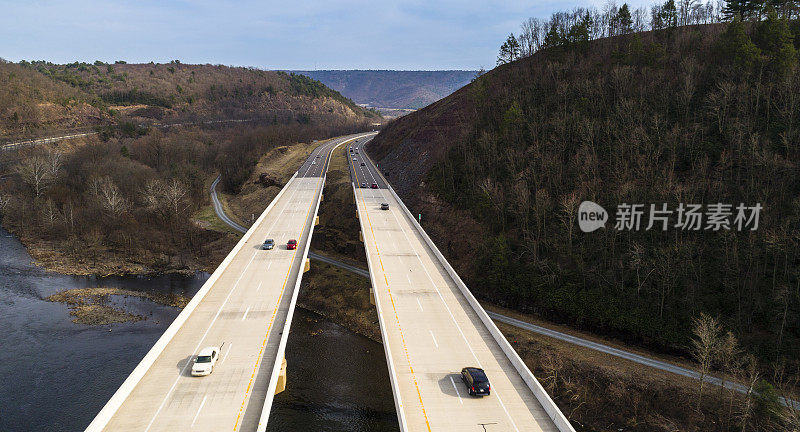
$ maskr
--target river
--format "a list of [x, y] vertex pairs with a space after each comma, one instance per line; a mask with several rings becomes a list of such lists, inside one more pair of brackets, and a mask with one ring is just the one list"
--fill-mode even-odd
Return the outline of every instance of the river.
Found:
[[[203, 273], [194, 276], [118, 277], [69, 276], [44, 271], [33, 265], [23, 245], [5, 230], [0, 229], [0, 431], [78, 431], [84, 429], [177, 315], [180, 310], [138, 298], [114, 299], [128, 311], [148, 318], [137, 322], [98, 326], [72, 324], [67, 305], [45, 301], [47, 296], [66, 289], [103, 286], [137, 290], [149, 290], [193, 296], [210, 275]], [[269, 424], [271, 430], [324, 431], [397, 431], [397, 423], [382, 346], [306, 310], [298, 309], [293, 320], [292, 335], [287, 346], [288, 390], [276, 396]]]

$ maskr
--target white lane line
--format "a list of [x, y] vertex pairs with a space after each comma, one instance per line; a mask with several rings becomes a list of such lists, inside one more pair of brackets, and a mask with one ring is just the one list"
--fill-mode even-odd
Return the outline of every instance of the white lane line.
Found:
[[[197, 352], [200, 346], [203, 342], [208, 333], [213, 326], [221, 312], [236, 289], [243, 276], [247, 273], [247, 270], [257, 255], [255, 252], [236, 281], [231, 289], [198, 343], [193, 352]], [[160, 412], [163, 408], [167, 400], [173, 392], [179, 381], [181, 376], [185, 374], [187, 369], [190, 367], [192, 362], [187, 362], [187, 364], [176, 379], [159, 406], [146, 428], [144, 432], [148, 432]], [[295, 187], [287, 202], [268, 231], [271, 232], [277, 222], [288, 206], [298, 189]]]
[[204, 405], [206, 401], [207, 397], [205, 395], [193, 419], [191, 426], [193, 427]]
[[246, 319], [248, 312], [249, 314], [250, 306], [248, 306], [244, 314], [243, 313], [242, 321], [244, 321]]
[[450, 379], [452, 384], [461, 404], [463, 404], [463, 401], [461, 397], [457, 387], [453, 379], [452, 375], [451, 374]]
[[429, 330], [430, 334], [437, 349], [439, 348], [438, 344], [434, 335], [432, 331], [433, 330]]
[[[195, 353], [203, 342], [208, 333], [213, 326], [232, 294], [236, 289], [240, 280], [246, 272], [247, 269], [252, 262], [256, 255], [255, 253], [253, 255], [234, 285], [228, 294], [212, 320], [192, 353]], [[185, 374], [187, 369], [191, 366], [192, 362], [188, 361], [179, 375], [175, 380], [169, 391], [165, 396], [156, 412], [146, 427], [145, 432], [149, 431], [150, 428], [178, 383], [181, 376]]]
[[[431, 283], [434, 287], [442, 303], [447, 310], [452, 320], [462, 337], [466, 345], [480, 368], [483, 368], [478, 358], [455, 318], [451, 310], [444, 299], [440, 291], [433, 280], [424, 263], [403, 227], [393, 210], [391, 212], [404, 235], [408, 243], [411, 247]], [[497, 390], [495, 392], [496, 398], [505, 412], [515, 431], [520, 432], [505, 406]], [[383, 191], [381, 191], [381, 196], [383, 197]]]
[[229, 344], [229, 349], [228, 349], [220, 362], [220, 363], [224, 362], [230, 352], [231, 352], [232, 348], [232, 343]]
[[260, 291], [261, 287], [262, 287], [263, 281], [261, 281], [258, 286], [256, 292]]
[[416, 299], [419, 306], [421, 312], [423, 312], [424, 311], [420, 301], [418, 297], [417, 299]]

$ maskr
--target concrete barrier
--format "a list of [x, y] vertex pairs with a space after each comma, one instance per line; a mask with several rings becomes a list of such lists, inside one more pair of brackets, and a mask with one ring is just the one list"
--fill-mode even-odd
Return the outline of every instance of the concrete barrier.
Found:
[[271, 202], [258, 219], [243, 236], [234, 248], [181, 312], [127, 378], [89, 425], [85, 431], [90, 432], [97, 432], [102, 431], [119, 408], [165, 348], [213, 286], [236, 255], [248, 241], [255, 231], [255, 227], [259, 225], [297, 176], [296, 172]]
[[[281, 371], [281, 362], [276, 361], [273, 368], [268, 387], [265, 400], [258, 423], [257, 432], [264, 432], [266, 429], [279, 378]], [[278, 350], [276, 358], [285, 358], [285, 350], [289, 335], [300, 286], [302, 281], [303, 271], [300, 271], [293, 290], [288, 312], [279, 343]], [[304, 252], [302, 258], [303, 263], [308, 262], [308, 255], [315, 225], [312, 223], [308, 235], [306, 239]], [[316, 218], [319, 208], [327, 176], [327, 170], [321, 179], [321, 184], [314, 211], [314, 218]], [[338, 147], [347, 142], [360, 137], [346, 139], [334, 147], [331, 151], [329, 158]], [[284, 386], [288, 384], [284, 381]], [[325, 164], [327, 168], [328, 161]]]

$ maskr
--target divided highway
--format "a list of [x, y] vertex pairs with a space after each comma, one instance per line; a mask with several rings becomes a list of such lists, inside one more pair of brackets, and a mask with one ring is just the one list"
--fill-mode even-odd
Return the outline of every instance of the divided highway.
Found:
[[[401, 430], [411, 431], [573, 431], [571, 426], [439, 252], [365, 154], [363, 147], [372, 137], [366, 137], [353, 142], [348, 149], [359, 217], [369, 265], [371, 279]], [[483, 398], [470, 397], [460, 377], [461, 368], [469, 366], [485, 369], [491, 384], [491, 395]], [[380, 208], [383, 203], [390, 205], [387, 211]]]
[[[88, 427], [86, 431], [173, 431], [206, 430], [261, 431], [265, 429], [280, 370], [308, 247], [324, 183], [324, 177], [332, 150], [352, 137], [342, 137], [318, 146], [305, 162], [141, 362]], [[200, 378], [189, 375], [192, 362], [199, 350], [207, 346], [220, 346], [219, 359], [210, 375]], [[268, 237], [274, 239], [277, 246], [272, 250], [261, 250], [261, 245]], [[287, 250], [286, 242], [291, 239], [298, 240], [297, 250]]]

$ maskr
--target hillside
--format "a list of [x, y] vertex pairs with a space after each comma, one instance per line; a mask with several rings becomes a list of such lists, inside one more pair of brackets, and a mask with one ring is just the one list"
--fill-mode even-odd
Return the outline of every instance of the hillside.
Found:
[[468, 83], [475, 75], [477, 71], [402, 71], [380, 70], [321, 70], [317, 71], [297, 71], [296, 73], [305, 75], [321, 82], [345, 96], [360, 104], [367, 104], [371, 107], [403, 109], [416, 109], [424, 107], [450, 94]]
[[[499, 67], [441, 101], [388, 124], [367, 149], [414, 213], [421, 213], [423, 225], [476, 294], [492, 302], [664, 351], [689, 355], [693, 319], [702, 312], [720, 318], [724, 329], [732, 330], [746, 350], [766, 362], [800, 359], [800, 188], [799, 109], [797, 95], [800, 90], [796, 51], [800, 46], [800, 25], [771, 19], [757, 24], [739, 23], [685, 27], [602, 39], [575, 46], [556, 46]], [[758, 230], [646, 230], [647, 213], [640, 230], [615, 229], [613, 221], [617, 206], [624, 203], [667, 204], [673, 211], [681, 203], [763, 205]], [[594, 233], [582, 233], [576, 224], [578, 203], [590, 199], [606, 208], [612, 221]]]
[[306, 123], [335, 116], [348, 121], [367, 116], [374, 116], [338, 93], [305, 76], [246, 68], [205, 65], [186, 65], [176, 62], [165, 64], [106, 64], [101, 62], [60, 65], [37, 61], [17, 64], [0, 62], [0, 137], [40, 136], [62, 130], [86, 128], [126, 121], [149, 124], [231, 119], [260, 119], [275, 123], [293, 120]]
[[[73, 140], [0, 153], [0, 223], [23, 241], [37, 264], [67, 274], [134, 274], [207, 270], [215, 268], [237, 238], [213, 229], [208, 189], [218, 174], [222, 177], [218, 190], [238, 195], [243, 189], [259, 197], [247, 209], [260, 214], [288, 176], [273, 176], [258, 160], [277, 151], [300, 154], [315, 146], [313, 141], [369, 129], [380, 118], [320, 83], [302, 75], [218, 66], [170, 64], [163, 65], [83, 64], [58, 65], [37, 62], [17, 64], [0, 63], [0, 140], [94, 129], [101, 133]], [[202, 121], [245, 119], [250, 121], [206, 124]], [[162, 128], [157, 125], [184, 123], [181, 127]], [[263, 174], [265, 182], [251, 182]]]

